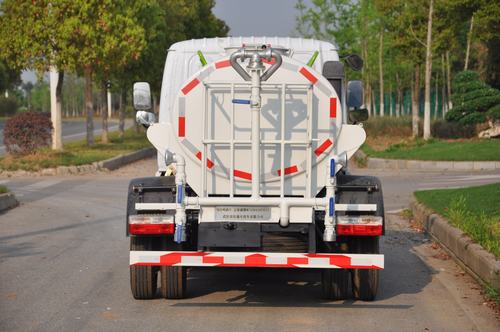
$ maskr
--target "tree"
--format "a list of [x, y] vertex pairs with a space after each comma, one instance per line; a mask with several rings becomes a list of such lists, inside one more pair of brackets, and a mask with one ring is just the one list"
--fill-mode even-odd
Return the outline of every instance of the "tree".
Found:
[[146, 46], [137, 61], [130, 62], [124, 67], [113, 72], [112, 76], [113, 88], [115, 92], [120, 94], [120, 132], [123, 136], [125, 104], [128, 95], [126, 91], [131, 91], [132, 84], [137, 81], [146, 81], [150, 83], [153, 97], [155, 102], [160, 93], [162, 78], [161, 73], [164, 66], [166, 52], [170, 45], [180, 40], [199, 38], [221, 37], [226, 36], [229, 30], [225, 23], [217, 18], [212, 12], [215, 2], [211, 0], [162, 0], [160, 1], [146, 1], [138, 8], [137, 15], [139, 22], [145, 31]]
[[20, 84], [21, 82], [20, 75], [20, 71], [18, 70], [13, 69], [7, 66], [7, 65], [4, 61], [0, 61], [0, 93], [2, 93]]
[[453, 102], [454, 107], [446, 115], [446, 120], [454, 122], [458, 122], [465, 125], [485, 122], [489, 116], [493, 118], [497, 117], [498, 112], [497, 110], [500, 104], [500, 91], [491, 87], [479, 79], [479, 73], [470, 71], [465, 71], [456, 75], [453, 86], [454, 87]]
[[[52, 113], [53, 117], [57, 116], [56, 111], [60, 111], [61, 95], [64, 73], [68, 66], [61, 51], [64, 46], [63, 36], [66, 28], [65, 20], [60, 20], [70, 7], [70, 1], [60, 2], [57, 6], [48, 1], [35, 2], [27, 0], [4, 0], [0, 6], [0, 10], [3, 14], [0, 17], [0, 54], [14, 70], [31, 69], [43, 72], [55, 67], [60, 69], [57, 81], [56, 108]], [[52, 148], [57, 149], [62, 149], [60, 123], [55, 123], [52, 139]]]
[[0, 17], [0, 53], [15, 68], [28, 68], [43, 72], [55, 67], [59, 72], [57, 94], [56, 98], [61, 101], [62, 84], [65, 71], [84, 73], [86, 81], [85, 90], [87, 117], [87, 145], [93, 145], [93, 131], [92, 78], [94, 73], [106, 73], [137, 58], [144, 46], [144, 30], [137, 21], [135, 9], [144, 1], [118, 0], [67, 0], [53, 1], [5, 0], [0, 8], [3, 13]]

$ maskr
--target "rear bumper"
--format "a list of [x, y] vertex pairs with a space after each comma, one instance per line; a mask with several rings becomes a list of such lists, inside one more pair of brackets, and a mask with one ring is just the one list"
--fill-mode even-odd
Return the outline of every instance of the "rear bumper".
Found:
[[384, 255], [378, 254], [362, 254], [300, 253], [286, 253], [244, 252], [204, 252], [200, 251], [196, 252], [192, 251], [130, 251], [130, 265], [143, 266], [180, 266], [203, 267], [258, 267], [281, 268], [330, 268], [359, 269], [384, 269]]

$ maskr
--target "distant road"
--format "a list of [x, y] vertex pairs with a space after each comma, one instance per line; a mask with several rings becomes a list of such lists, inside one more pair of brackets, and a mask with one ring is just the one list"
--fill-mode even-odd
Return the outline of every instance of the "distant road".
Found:
[[[70, 120], [68, 121], [63, 121], [62, 127], [63, 142], [67, 142], [84, 139], [86, 136], [86, 124], [85, 120]], [[3, 132], [5, 124], [5, 121], [0, 121], [0, 156], [5, 155], [6, 148], [3, 142]], [[94, 135], [100, 134], [102, 126], [101, 119], [94, 119]], [[118, 120], [112, 119], [108, 121], [108, 131], [114, 131], [118, 130]], [[132, 121], [128, 120], [127, 119], [125, 128], [129, 128], [132, 124]]]

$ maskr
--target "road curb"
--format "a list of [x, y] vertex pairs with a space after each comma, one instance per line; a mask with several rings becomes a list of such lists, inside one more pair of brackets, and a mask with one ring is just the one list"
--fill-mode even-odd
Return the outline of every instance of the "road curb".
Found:
[[0, 176], [4, 177], [49, 176], [63, 176], [95, 173], [101, 171], [109, 171], [117, 169], [126, 165], [146, 158], [156, 156], [156, 148], [145, 148], [143, 149], [126, 154], [119, 155], [109, 159], [84, 165], [74, 166], [61, 166], [54, 168], [48, 168], [35, 172], [31, 172], [22, 170], [14, 171], [4, 171], [0, 172]]
[[431, 161], [411, 160], [389, 159], [366, 157], [366, 164], [367, 168], [373, 168], [378, 169], [382, 168], [387, 169], [401, 169], [418, 170], [422, 169], [429, 170], [493, 170], [500, 169], [500, 161]]
[[0, 194], [0, 212], [3, 212], [7, 210], [15, 207], [19, 205], [19, 203], [16, 198], [14, 194], [9, 192], [10, 193], [6, 193]]
[[500, 292], [500, 261], [496, 259], [494, 255], [488, 252], [463, 232], [457, 228], [449, 224], [447, 220], [434, 212], [420, 203], [419, 203], [414, 196], [410, 204], [415, 220], [421, 223], [429, 234], [437, 241], [441, 243], [445, 250], [470, 274], [481, 282], [490, 285]]

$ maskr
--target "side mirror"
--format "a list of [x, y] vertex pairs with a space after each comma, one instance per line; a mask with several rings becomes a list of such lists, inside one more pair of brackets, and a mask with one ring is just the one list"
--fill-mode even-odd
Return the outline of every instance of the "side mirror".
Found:
[[356, 123], [362, 122], [367, 120], [369, 116], [368, 111], [367, 109], [363, 108], [361, 109], [356, 109], [349, 111], [348, 115], [350, 122], [355, 124]]
[[157, 121], [154, 113], [143, 111], [137, 111], [136, 114], [136, 122], [142, 125], [147, 128]]
[[133, 100], [134, 108], [138, 111], [143, 111], [151, 109], [151, 95], [149, 83], [145, 82], [136, 82], [133, 86]]
[[356, 71], [360, 71], [363, 67], [363, 60], [359, 55], [355, 54], [350, 54], [345, 57], [345, 61], [348, 65], [351, 68]]
[[355, 81], [349, 81], [347, 87], [347, 102], [346, 100], [347, 107], [352, 108], [359, 108], [362, 106], [363, 102], [363, 86], [362, 81], [357, 80]]

